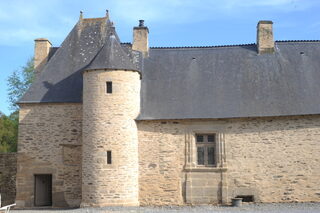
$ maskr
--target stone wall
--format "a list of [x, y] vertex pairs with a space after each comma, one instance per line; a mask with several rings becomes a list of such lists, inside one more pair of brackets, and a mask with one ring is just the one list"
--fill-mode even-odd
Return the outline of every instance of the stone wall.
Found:
[[[81, 206], [139, 205], [138, 198], [138, 141], [137, 128], [134, 119], [138, 116], [140, 100], [140, 75], [136, 72], [118, 70], [114, 71], [95, 70], [86, 72], [84, 74], [83, 107], [83, 143], [82, 184], [82, 201]], [[106, 93], [106, 82], [112, 81], [112, 93]], [[111, 163], [107, 163], [107, 158], [108, 152], [111, 152]]]
[[18, 207], [30, 207], [34, 206], [34, 175], [39, 174], [52, 174], [52, 205], [56, 207], [75, 207], [80, 205], [81, 199], [81, 156], [82, 134], [82, 104], [20, 104], [19, 123], [18, 152], [17, 160], [18, 164], [17, 169], [17, 191], [16, 202]]
[[15, 202], [16, 190], [16, 171], [17, 167], [16, 160], [16, 153], [1, 153], [0, 156], [0, 186], [1, 202], [1, 206], [7, 205], [11, 204]]
[[[190, 203], [207, 203], [230, 202], [232, 197], [253, 195], [256, 202], [290, 202], [297, 201], [302, 202], [313, 201], [320, 202], [320, 192], [318, 181], [320, 177], [320, 115], [308, 116], [275, 117], [267, 118], [233, 119], [207, 120], [155, 121], [138, 121], [139, 137], [139, 167], [140, 205], [181, 205], [186, 201]], [[188, 159], [195, 155], [188, 146], [195, 146], [193, 138], [196, 132], [217, 133], [223, 135], [223, 142], [226, 148], [226, 162], [221, 168], [204, 170], [193, 168], [186, 168]], [[215, 199], [209, 200], [210, 196]]]
[[[134, 187], [139, 187], [139, 201], [141, 205], [175, 205], [230, 202], [232, 197], [253, 195], [256, 202], [294, 202], [320, 201], [319, 181], [320, 177], [320, 115], [237, 119], [137, 121], [138, 133], [138, 152], [134, 148], [134, 124], [126, 119], [120, 120], [124, 114], [118, 112], [107, 121], [88, 116], [88, 121], [98, 121], [99, 125], [91, 127], [98, 128], [119, 122], [120, 128], [100, 129], [110, 136], [103, 138], [96, 128], [98, 143], [87, 143], [86, 151], [94, 153], [93, 158], [83, 158], [87, 163], [84, 168], [85, 186], [89, 189], [92, 182], [96, 184], [92, 192], [104, 193], [105, 197], [97, 198], [97, 204], [130, 204], [134, 203], [130, 196], [138, 194]], [[80, 205], [81, 196], [82, 110], [82, 104], [22, 104], [20, 112], [19, 142], [18, 146], [17, 189], [16, 203], [21, 207], [32, 207], [34, 203], [34, 174], [52, 174], [53, 182], [53, 206], [75, 207]], [[195, 141], [193, 136], [197, 133], [215, 133], [219, 135], [219, 145], [217, 149], [217, 158], [221, 159], [217, 168], [198, 168], [196, 162]], [[123, 197], [115, 197], [114, 203], [103, 203], [108, 196], [116, 196], [124, 189], [131, 189], [124, 192]], [[113, 157], [113, 165], [105, 164], [106, 156], [102, 154], [112, 149]], [[115, 98], [110, 103], [115, 104], [104, 109], [119, 110], [119, 99]], [[99, 176], [87, 176], [93, 168], [100, 168]], [[131, 108], [122, 108], [126, 114], [136, 112]], [[128, 82], [126, 91], [136, 87]], [[139, 153], [139, 172], [136, 170], [138, 166], [136, 154]], [[99, 115], [110, 116], [109, 110]], [[139, 184], [131, 180], [137, 179], [139, 173]], [[115, 83], [114, 92], [123, 87], [118, 88]], [[101, 109], [107, 104], [101, 101]], [[113, 80], [117, 83], [117, 76], [113, 76]], [[104, 82], [105, 78], [100, 76], [99, 79]], [[127, 200], [121, 199], [127, 195]], [[125, 75], [121, 74], [121, 80]], [[133, 79], [128, 75], [128, 79]]]
[[185, 175], [183, 171], [185, 163], [185, 124], [181, 124], [180, 122], [166, 121], [144, 121], [138, 122], [139, 138], [139, 186], [140, 190], [139, 195], [140, 205], [181, 205], [184, 203], [185, 185]]

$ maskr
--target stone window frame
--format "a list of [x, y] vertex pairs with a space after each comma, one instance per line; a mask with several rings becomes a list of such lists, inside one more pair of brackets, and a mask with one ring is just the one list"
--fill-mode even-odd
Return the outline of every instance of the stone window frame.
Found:
[[[185, 170], [188, 171], [210, 171], [225, 170], [227, 169], [226, 156], [225, 134], [221, 131], [205, 130], [196, 130], [194, 129], [186, 133], [186, 149], [185, 151], [186, 155]], [[197, 154], [196, 135], [200, 135], [198, 134], [215, 134], [216, 139], [215, 144], [215, 164], [206, 166], [197, 164]]]

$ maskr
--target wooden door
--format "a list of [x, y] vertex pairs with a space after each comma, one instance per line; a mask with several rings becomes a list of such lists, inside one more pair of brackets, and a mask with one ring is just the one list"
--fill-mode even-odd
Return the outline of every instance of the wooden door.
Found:
[[35, 206], [51, 206], [52, 204], [52, 176], [53, 175], [49, 174], [41, 175], [35, 175]]

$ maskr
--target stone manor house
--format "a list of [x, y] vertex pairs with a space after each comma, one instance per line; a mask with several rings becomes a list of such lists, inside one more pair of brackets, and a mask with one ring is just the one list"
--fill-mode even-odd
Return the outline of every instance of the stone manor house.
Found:
[[35, 67], [38, 73], [35, 82], [19, 102], [20, 116], [16, 185], [16, 202], [19, 207], [50, 206], [57, 207], [164, 205], [210, 204], [229, 203], [232, 198], [241, 197], [244, 201], [267, 202], [320, 201], [320, 41], [274, 41], [271, 21], [260, 21], [257, 26], [257, 43], [253, 44], [195, 47], [148, 47], [149, 31], [142, 20], [133, 30], [133, 43], [121, 43], [114, 26], [107, 13], [103, 18], [83, 18], [82, 14], [72, 30], [59, 47], [53, 47], [47, 38], [35, 39]]

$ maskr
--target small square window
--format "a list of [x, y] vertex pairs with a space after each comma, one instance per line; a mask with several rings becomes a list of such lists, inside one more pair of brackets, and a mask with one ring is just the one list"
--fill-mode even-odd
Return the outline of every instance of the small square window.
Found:
[[111, 81], [107, 81], [106, 84], [106, 93], [112, 93], [112, 82]]
[[206, 137], [208, 138], [208, 142], [215, 142], [215, 135], [214, 134], [210, 134]]
[[202, 135], [196, 135], [196, 138], [197, 142], [203, 142], [204, 140], [204, 136]]

